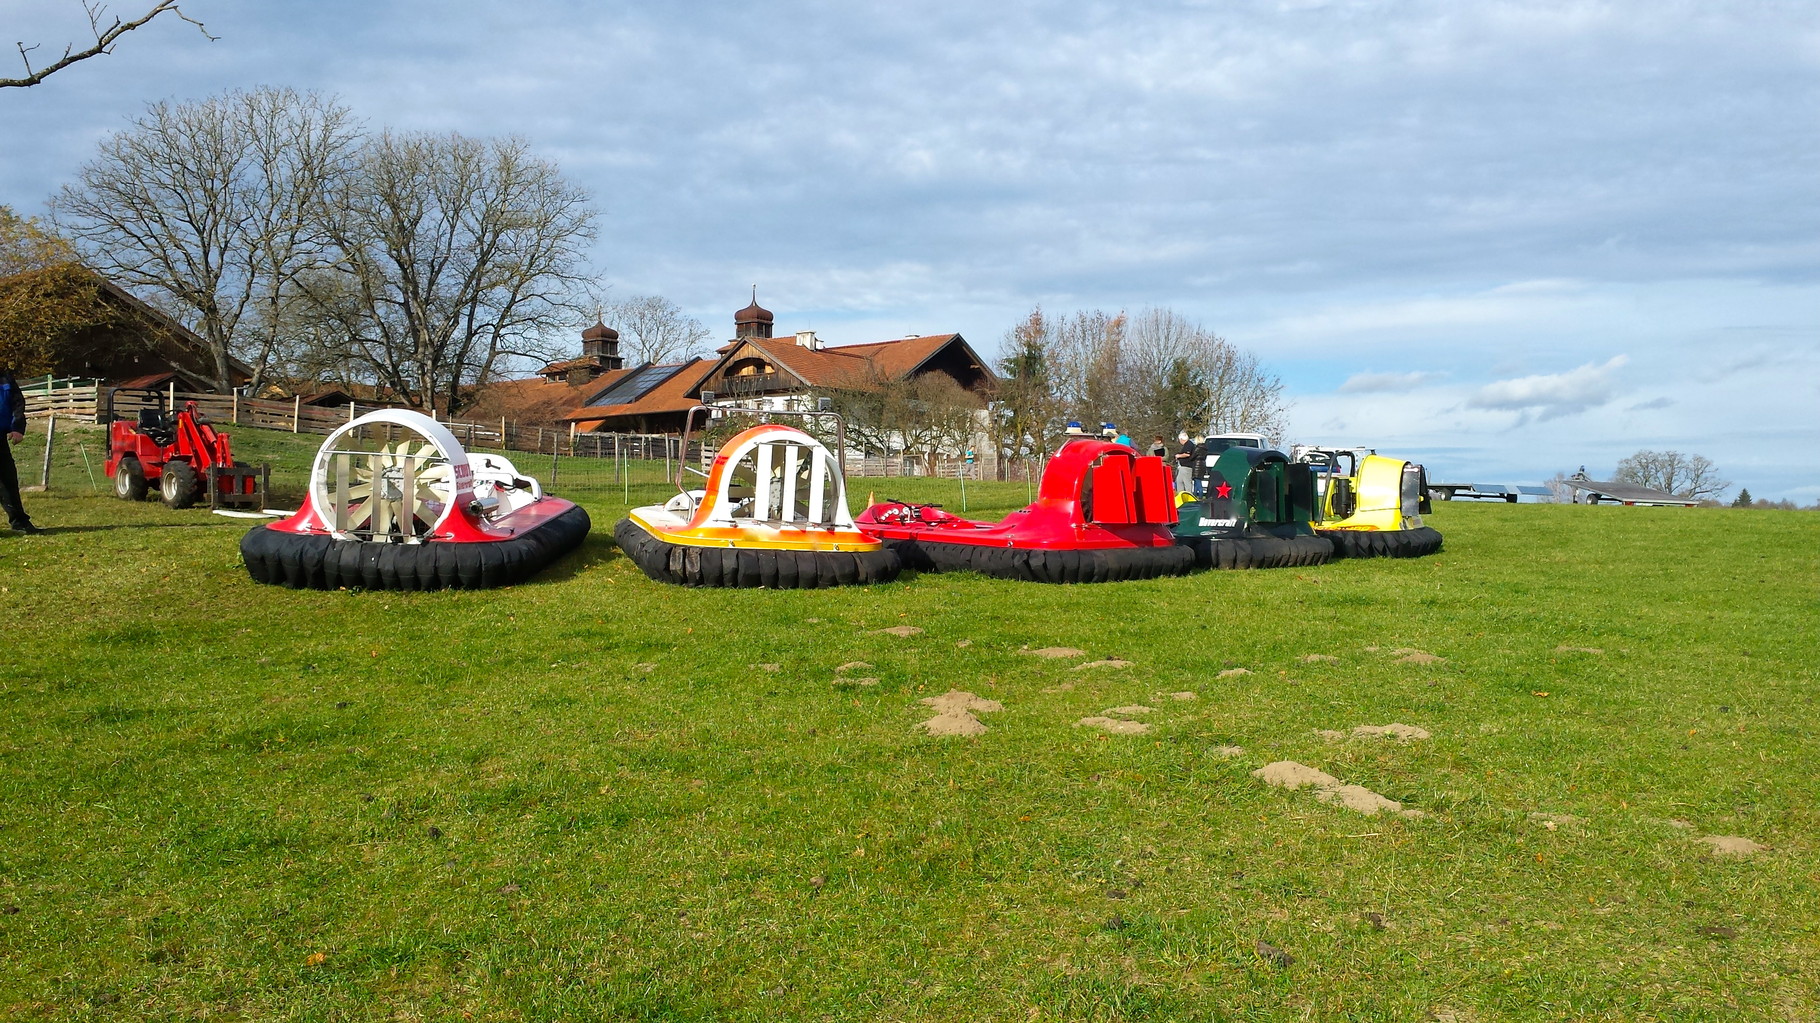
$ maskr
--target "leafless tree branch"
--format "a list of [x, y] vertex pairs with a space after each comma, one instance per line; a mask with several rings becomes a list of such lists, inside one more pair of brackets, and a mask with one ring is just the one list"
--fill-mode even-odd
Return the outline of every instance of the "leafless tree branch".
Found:
[[33, 69], [30, 52], [39, 49], [38, 45], [27, 46], [23, 41], [15, 42], [27, 75], [22, 78], [0, 78], [0, 88], [35, 86], [52, 75], [78, 62], [109, 52], [120, 37], [149, 23], [160, 16], [168, 13], [197, 27], [203, 36], [213, 42], [218, 38], [210, 34], [202, 22], [190, 17], [182, 10], [178, 0], [159, 0], [142, 16], [128, 22], [116, 17], [104, 27], [103, 22], [107, 17], [105, 4], [84, 0], [83, 6], [95, 38], [94, 45], [77, 52], [74, 42], [66, 46], [60, 59], [42, 68]]

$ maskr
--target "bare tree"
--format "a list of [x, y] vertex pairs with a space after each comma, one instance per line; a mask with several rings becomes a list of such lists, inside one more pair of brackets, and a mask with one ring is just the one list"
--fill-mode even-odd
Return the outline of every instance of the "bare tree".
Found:
[[1575, 504], [1577, 491], [1567, 485], [1567, 481], [1570, 477], [1563, 471], [1557, 470], [1552, 477], [1544, 480], [1544, 486], [1549, 490], [1551, 503], [1564, 504]]
[[1715, 498], [1730, 486], [1730, 482], [1720, 478], [1711, 460], [1699, 455], [1691, 455], [1676, 451], [1659, 451], [1643, 450], [1619, 461], [1613, 479], [1652, 488], [1681, 497], [1695, 499]]
[[323, 192], [344, 169], [359, 132], [349, 110], [316, 94], [265, 88], [185, 104], [155, 103], [132, 127], [102, 140], [98, 156], [79, 170], [76, 184], [63, 187], [53, 204], [58, 223], [73, 235], [89, 265], [127, 287], [146, 291], [206, 341], [214, 358], [216, 385], [231, 386], [231, 356], [251, 362], [257, 383], [278, 342], [281, 309], [300, 277], [324, 265], [328, 242], [320, 216]]
[[1169, 309], [1150, 309], [1132, 317], [1091, 310], [1057, 320], [1053, 333], [1054, 393], [1071, 415], [1085, 422], [1111, 420], [1133, 435], [1174, 433], [1178, 430], [1217, 432], [1244, 431], [1277, 436], [1286, 425], [1281, 380], [1263, 369], [1255, 357]]
[[959, 454], [969, 449], [979, 431], [979, 415], [984, 401], [946, 374], [930, 373], [912, 378], [887, 378], [874, 369], [863, 376], [851, 377], [839, 386], [820, 389], [817, 397], [828, 397], [844, 422], [848, 442], [864, 452], [875, 451], [888, 455], [895, 451], [920, 458], [931, 473], [941, 456]]
[[620, 331], [621, 352], [629, 356], [628, 362], [666, 363], [702, 354], [705, 350], [704, 343], [711, 335], [709, 330], [698, 321], [685, 315], [675, 304], [660, 296], [634, 296], [608, 303], [602, 316]]
[[945, 374], [930, 373], [900, 383], [904, 398], [903, 438], [905, 451], [921, 454], [926, 472], [934, 473], [937, 459], [944, 455], [959, 455], [969, 448], [978, 429], [978, 414], [982, 404], [981, 398]]
[[884, 456], [902, 448], [902, 422], [907, 410], [904, 392], [882, 375], [875, 366], [869, 364], [864, 374], [855, 374], [833, 386], [818, 389], [818, 396], [831, 400], [833, 410], [842, 417], [848, 445], [856, 447], [864, 454], [876, 451]]
[[586, 308], [586, 283], [579, 271], [584, 245], [593, 238], [594, 213], [586, 193], [566, 182], [555, 165], [532, 155], [524, 141], [471, 139], [458, 134], [385, 134], [369, 140], [352, 172], [331, 193], [326, 208], [343, 278], [339, 287], [316, 293], [323, 309], [343, 326], [356, 353], [380, 381], [413, 406], [458, 408], [464, 384], [485, 383], [503, 361], [516, 356], [546, 360], [560, 354], [561, 335]]
[[111, 53], [116, 42], [127, 33], [137, 29], [168, 13], [195, 26], [205, 38], [215, 42], [217, 37], [210, 35], [203, 23], [186, 15], [177, 0], [158, 0], [141, 16], [128, 22], [116, 17], [109, 22], [106, 5], [86, 0], [82, 5], [95, 41], [91, 46], [77, 51], [73, 42], [65, 46], [60, 58], [41, 68], [33, 68], [31, 53], [40, 48], [17, 40], [16, 45], [25, 70], [24, 78], [0, 78], [0, 88], [34, 86], [56, 73], [78, 62], [106, 53]]

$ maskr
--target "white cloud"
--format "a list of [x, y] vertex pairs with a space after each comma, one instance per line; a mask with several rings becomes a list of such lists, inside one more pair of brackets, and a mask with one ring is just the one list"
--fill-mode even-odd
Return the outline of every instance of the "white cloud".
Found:
[[1587, 363], [1563, 373], [1533, 375], [1494, 382], [1481, 388], [1465, 403], [1471, 408], [1536, 414], [1541, 420], [1574, 414], [1604, 405], [1612, 399], [1615, 391], [1614, 372], [1630, 361], [1626, 355], [1618, 355], [1603, 363]]
[[1413, 371], [1404, 373], [1379, 373], [1373, 372], [1357, 373], [1348, 378], [1337, 390], [1341, 393], [1405, 393], [1440, 378], [1444, 374], [1422, 371]]

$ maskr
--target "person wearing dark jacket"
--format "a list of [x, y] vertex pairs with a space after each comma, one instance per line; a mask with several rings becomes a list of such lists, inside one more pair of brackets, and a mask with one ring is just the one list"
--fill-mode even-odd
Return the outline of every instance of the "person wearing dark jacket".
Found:
[[11, 450], [12, 444], [23, 440], [26, 424], [24, 398], [10, 371], [0, 370], [0, 433], [5, 434], [0, 440], [0, 505], [6, 512], [10, 528], [14, 531], [25, 534], [35, 534], [43, 531], [31, 523], [22, 503], [16, 468]]
[[1176, 490], [1182, 493], [1194, 493], [1194, 480], [1193, 476], [1194, 460], [1198, 450], [1185, 430], [1179, 434], [1179, 446], [1175, 455], [1176, 477]]

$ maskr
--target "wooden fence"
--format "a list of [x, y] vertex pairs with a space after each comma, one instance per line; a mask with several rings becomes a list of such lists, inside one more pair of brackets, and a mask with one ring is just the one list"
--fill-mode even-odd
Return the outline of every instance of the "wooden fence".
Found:
[[[178, 391], [173, 387], [156, 390], [113, 388], [91, 382], [53, 380], [22, 385], [29, 416], [105, 424], [113, 419], [135, 420], [142, 408], [173, 409], [192, 401], [214, 423], [325, 436], [360, 414], [390, 406], [357, 402], [331, 408], [303, 405], [299, 399], [275, 400]], [[522, 425], [508, 420], [439, 420], [465, 447], [541, 453], [568, 457], [623, 461], [640, 460], [673, 464], [683, 453], [678, 435], [573, 433], [566, 429]], [[1040, 476], [1041, 463], [1008, 462], [1004, 466], [956, 459], [938, 459], [932, 472], [924, 460], [913, 456], [848, 457], [845, 470], [850, 477], [934, 476], [950, 479], [1025, 479]], [[691, 465], [702, 461], [700, 440], [691, 440], [686, 456]]]
[[[324, 436], [363, 413], [394, 406], [355, 402], [344, 406], [320, 407], [303, 404], [300, 399], [278, 400], [178, 391], [174, 387], [156, 390], [115, 388], [92, 384], [52, 383], [22, 386], [30, 418], [56, 416], [61, 419], [105, 424], [113, 419], [135, 420], [141, 410], [151, 408], [171, 410], [193, 401], [200, 412], [219, 425], [254, 427]], [[570, 454], [587, 457], [613, 457], [615, 436], [632, 457], [662, 458], [661, 445], [667, 442], [674, 453], [676, 439], [639, 435], [583, 435], [587, 440], [572, 449], [569, 431], [545, 426], [522, 425], [503, 418], [498, 420], [438, 420], [466, 447]]]

